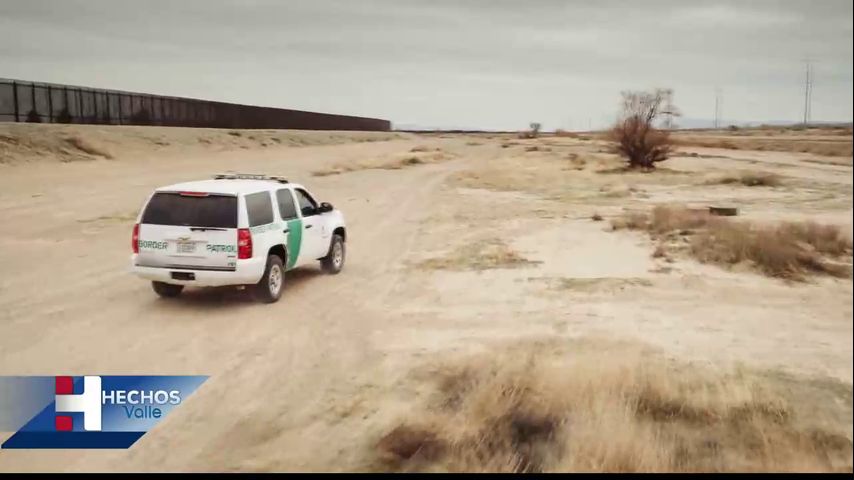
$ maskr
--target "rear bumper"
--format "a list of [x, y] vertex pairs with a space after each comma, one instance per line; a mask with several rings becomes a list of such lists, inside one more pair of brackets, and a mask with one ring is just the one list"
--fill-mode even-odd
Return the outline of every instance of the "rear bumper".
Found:
[[[255, 284], [262, 278], [266, 264], [266, 258], [255, 258], [237, 261], [236, 271], [217, 271], [152, 267], [136, 265], [137, 255], [131, 255], [131, 272], [144, 279], [161, 282], [169, 284], [208, 287]], [[172, 278], [172, 272], [193, 273], [194, 280], [179, 280]]]

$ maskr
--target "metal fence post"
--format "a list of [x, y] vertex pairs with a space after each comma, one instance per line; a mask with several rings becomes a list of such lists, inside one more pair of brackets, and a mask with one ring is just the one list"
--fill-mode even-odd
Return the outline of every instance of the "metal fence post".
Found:
[[19, 122], [19, 105], [17, 87], [17, 83], [13, 81], [12, 84], [13, 92], [14, 112], [15, 122]]
[[47, 86], [48, 104], [48, 110], [49, 108], [48, 117], [48, 123], [53, 123], [53, 110], [52, 93], [52, 89], [50, 85]]
[[83, 110], [82, 91], [79, 87], [77, 90], [78, 96], [78, 111], [79, 123], [85, 123], [85, 118], [83, 114]]
[[[38, 116], [38, 112], [36, 104], [35, 88], [35, 84], [31, 82], [31, 101], [32, 101], [31, 105], [32, 109], [31, 111], [37, 116]], [[29, 111], [28, 113], [28, 120], [29, 118]]]

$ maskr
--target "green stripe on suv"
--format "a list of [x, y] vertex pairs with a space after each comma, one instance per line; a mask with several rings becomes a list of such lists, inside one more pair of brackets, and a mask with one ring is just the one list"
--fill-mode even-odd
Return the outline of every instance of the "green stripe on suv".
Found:
[[302, 219], [293, 219], [288, 221], [287, 222], [287, 227], [289, 231], [288, 236], [287, 243], [288, 259], [286, 268], [289, 269], [293, 268], [297, 261], [301, 246], [302, 234]]

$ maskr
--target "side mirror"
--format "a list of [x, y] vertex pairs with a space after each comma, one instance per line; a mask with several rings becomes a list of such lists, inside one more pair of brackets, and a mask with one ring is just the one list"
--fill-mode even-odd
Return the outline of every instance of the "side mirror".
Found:
[[319, 205], [318, 209], [318, 213], [325, 213], [333, 211], [334, 207], [329, 203], [327, 202], [323, 202]]

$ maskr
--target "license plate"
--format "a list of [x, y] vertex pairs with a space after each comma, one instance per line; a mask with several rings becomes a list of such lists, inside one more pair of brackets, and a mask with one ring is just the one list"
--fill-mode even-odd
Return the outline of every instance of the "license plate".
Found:
[[194, 253], [196, 248], [195, 243], [191, 242], [177, 242], [177, 253]]

